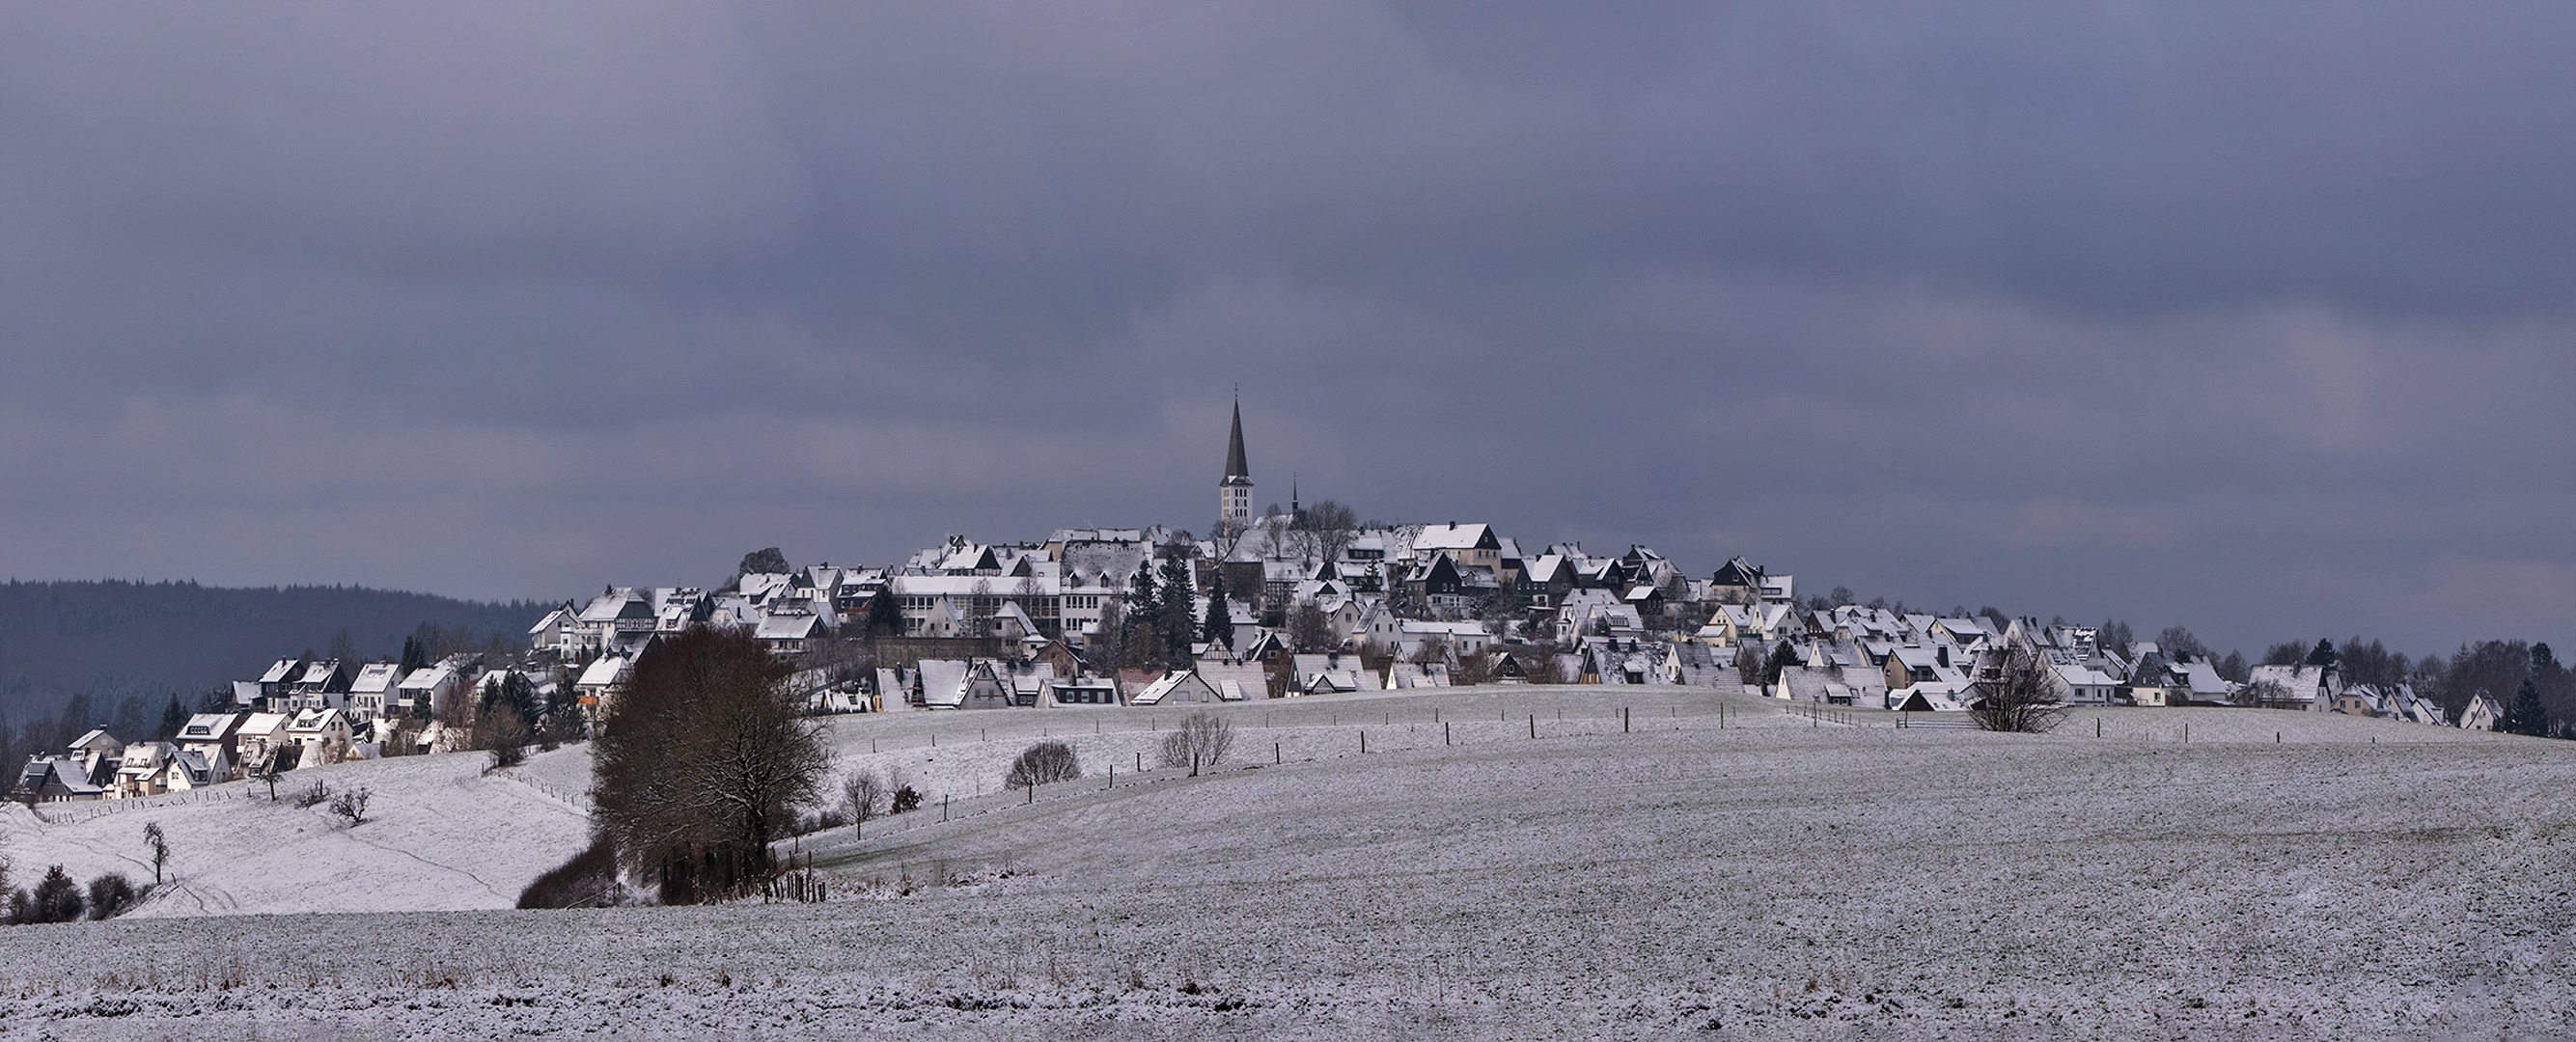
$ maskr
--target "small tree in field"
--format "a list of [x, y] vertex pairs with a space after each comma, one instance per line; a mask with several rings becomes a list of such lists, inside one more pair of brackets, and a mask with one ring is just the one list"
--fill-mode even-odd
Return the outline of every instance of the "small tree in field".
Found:
[[524, 716], [508, 702], [494, 701], [483, 708], [477, 716], [472, 735], [474, 747], [492, 754], [494, 768], [514, 767], [524, 762], [532, 734]]
[[1976, 683], [1974, 690], [1978, 697], [1971, 707], [1972, 718], [1984, 730], [2017, 733], [2041, 733], [2054, 728], [2068, 710], [2059, 703], [2045, 673], [2050, 668], [2029, 652], [2016, 646], [2007, 652], [2002, 664]]
[[843, 778], [842, 793], [854, 826], [854, 838], [863, 837], [864, 823], [877, 815], [878, 804], [885, 798], [887, 786], [886, 778], [873, 770], [862, 768], [852, 772]]
[[346, 819], [351, 828], [365, 821], [365, 810], [372, 794], [366, 787], [344, 790], [335, 796], [331, 803], [331, 811]]
[[1229, 722], [1207, 712], [1197, 712], [1184, 719], [1177, 728], [1165, 737], [1159, 755], [1161, 765], [1167, 767], [1190, 767], [1195, 774], [1202, 766], [1213, 766], [1221, 762], [1230, 751], [1234, 736]]
[[[146, 825], [143, 831], [143, 837], [154, 872], [154, 886], [159, 887], [163, 883], [164, 869], [170, 853], [169, 845], [163, 832], [155, 821]], [[5, 889], [5, 883], [0, 881], [0, 889]]]
[[1076, 755], [1066, 742], [1050, 740], [1032, 744], [1014, 761], [1005, 778], [1005, 787], [1014, 790], [1081, 778], [1082, 774]]
[[287, 769], [287, 759], [293, 746], [282, 746], [268, 751], [250, 773], [250, 777], [265, 783], [271, 802], [277, 801], [277, 785]]

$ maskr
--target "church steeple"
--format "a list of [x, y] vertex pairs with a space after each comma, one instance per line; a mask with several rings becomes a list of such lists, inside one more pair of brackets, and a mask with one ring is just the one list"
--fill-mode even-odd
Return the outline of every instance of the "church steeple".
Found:
[[1234, 404], [1225, 473], [1220, 483], [1220, 522], [1239, 531], [1251, 521], [1251, 491], [1254, 484], [1249, 475], [1246, 458], [1238, 397]]
[[1246, 462], [1239, 401], [1234, 405], [1230, 438], [1224, 477], [1229, 485], [1239, 479], [1249, 483], [1249, 474]]

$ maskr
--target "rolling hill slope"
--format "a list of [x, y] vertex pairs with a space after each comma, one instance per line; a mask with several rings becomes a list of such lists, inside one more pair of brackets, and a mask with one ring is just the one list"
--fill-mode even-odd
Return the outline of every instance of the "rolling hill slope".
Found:
[[[149, 1031], [497, 1034], [615, 1024], [622, 1036], [684, 1038], [728, 1031], [815, 1038], [914, 1028], [941, 1037], [2371, 1038], [2553, 1036], [2576, 1030], [2567, 874], [2576, 864], [2576, 745], [2315, 715], [2242, 710], [2100, 711], [2042, 737], [1894, 727], [1883, 713], [1814, 721], [1758, 700], [1683, 689], [1581, 688], [1330, 697], [1232, 707], [1239, 757], [1210, 771], [1132, 770], [1177, 712], [896, 714], [836, 720], [830, 737], [850, 765], [899, 766], [934, 794], [929, 810], [796, 842], [832, 882], [824, 904], [533, 913], [396, 911], [477, 904], [488, 897], [387, 896], [372, 915], [298, 915], [262, 921], [297, 945], [244, 946], [226, 917], [143, 919], [19, 930], [47, 958], [0, 969], [0, 1025], [41, 1024], [57, 1038], [127, 1037]], [[382, 790], [460, 786], [510, 807], [516, 833], [560, 828], [541, 789], [581, 783], [577, 749], [532, 762], [522, 783], [403, 764], [341, 767], [352, 780], [383, 770]], [[1083, 753], [1085, 778], [1029, 796], [988, 791], [1010, 754], [1038, 737], [1065, 737]], [[22, 867], [64, 847], [54, 827], [12, 827], [4, 841]], [[340, 894], [359, 880], [310, 868]], [[211, 951], [225, 972], [190, 977]], [[545, 862], [531, 843], [511, 872]]]

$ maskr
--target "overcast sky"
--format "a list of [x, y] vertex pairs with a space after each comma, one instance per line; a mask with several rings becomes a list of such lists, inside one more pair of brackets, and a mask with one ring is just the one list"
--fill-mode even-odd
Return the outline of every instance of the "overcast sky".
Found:
[[1818, 590], [2194, 629], [2222, 648], [2363, 632], [2416, 654], [2487, 636], [2576, 642], [2576, 426], [2569, 413], [2576, 327], [2576, 5], [2289, 4], [1209, 4], [658, 5], [489, 3], [0, 5], [0, 571], [21, 578], [193, 578], [210, 584], [355, 583], [485, 598], [568, 598], [610, 583], [718, 582], [744, 551], [778, 544], [794, 562], [886, 563], [949, 532], [1008, 542], [1079, 524], [1209, 527], [1233, 386], [1239, 384], [1258, 503], [1336, 498], [1370, 519], [1493, 522], [1524, 544], [1652, 545], [1698, 575], [1739, 553]]

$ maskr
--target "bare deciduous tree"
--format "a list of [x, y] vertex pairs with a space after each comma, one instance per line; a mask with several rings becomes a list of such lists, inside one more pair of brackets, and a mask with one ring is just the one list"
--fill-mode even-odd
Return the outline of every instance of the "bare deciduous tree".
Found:
[[2054, 728], [2068, 710], [2060, 704], [2047, 676], [2048, 666], [2025, 648], [2009, 648], [2000, 664], [1989, 668], [1973, 689], [1977, 697], [1971, 707], [1972, 718], [1984, 730], [2017, 733], [2041, 733]]
[[842, 785], [842, 796], [854, 826], [854, 838], [863, 838], [864, 823], [877, 815], [878, 807], [888, 792], [887, 778], [872, 769], [860, 768], [845, 776]]
[[1356, 533], [1357, 517], [1351, 508], [1329, 499], [1304, 508], [1292, 521], [1306, 537], [1304, 541], [1324, 561], [1338, 560]]
[[281, 746], [265, 750], [265, 754], [258, 759], [248, 772], [249, 778], [265, 782], [269, 797], [273, 802], [277, 800], [277, 785], [286, 770], [286, 758], [292, 746]]
[[2237, 688], [2233, 696], [2235, 704], [2248, 707], [2258, 707], [2267, 702], [2278, 702], [2287, 697], [2287, 688], [2278, 681], [2264, 679], [2245, 684]]
[[1496, 679], [1496, 654], [1488, 652], [1462, 656], [1452, 680], [1458, 685], [1473, 686], [1491, 683]]
[[[164, 868], [170, 854], [170, 847], [163, 832], [156, 822], [149, 822], [143, 830], [143, 840], [154, 871], [154, 886], [158, 887], [163, 884]], [[0, 890], [5, 890], [5, 868], [0, 868]]]
[[1194, 774], [1201, 768], [1218, 764], [1230, 753], [1234, 737], [1230, 723], [1210, 713], [1197, 711], [1182, 720], [1179, 727], [1165, 737], [1159, 755], [1161, 765], [1167, 767], [1191, 767]]

